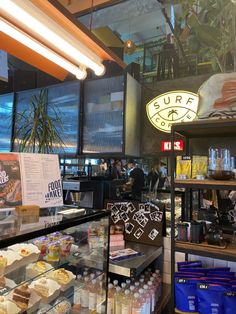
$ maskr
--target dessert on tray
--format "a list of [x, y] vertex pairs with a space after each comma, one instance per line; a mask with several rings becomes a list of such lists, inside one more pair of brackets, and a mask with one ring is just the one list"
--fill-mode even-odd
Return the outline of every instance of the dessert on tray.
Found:
[[0, 272], [1, 274], [5, 272], [4, 271], [6, 267], [8, 262], [7, 257], [1, 255], [0, 258]]
[[52, 278], [56, 280], [59, 284], [64, 285], [68, 284], [71, 280], [73, 278], [70, 278], [69, 272], [64, 269], [65, 268], [62, 268], [55, 270], [52, 275]]
[[4, 296], [0, 296], [0, 314], [8, 314], [7, 307], [7, 301]]
[[30, 288], [32, 288], [42, 299], [43, 303], [49, 303], [51, 302], [59, 295], [61, 286], [54, 280], [44, 277], [40, 277], [40, 278], [34, 281], [30, 284]]
[[25, 310], [26, 309], [28, 308], [29, 300], [31, 295], [31, 291], [28, 286], [27, 284], [24, 284], [14, 289], [12, 300], [13, 299], [20, 308]]
[[44, 297], [48, 297], [49, 295], [49, 286], [48, 282], [46, 278], [43, 278], [39, 279], [36, 283], [35, 281], [34, 288], [37, 292], [38, 293]]
[[31, 278], [39, 275], [54, 269], [50, 264], [45, 262], [46, 261], [38, 261], [35, 263], [29, 264], [26, 268], [26, 276], [27, 278]]

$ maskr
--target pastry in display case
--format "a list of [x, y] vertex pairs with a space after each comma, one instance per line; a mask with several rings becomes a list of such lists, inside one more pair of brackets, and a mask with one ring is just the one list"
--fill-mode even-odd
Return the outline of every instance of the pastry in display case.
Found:
[[76, 218], [63, 220], [56, 225], [50, 227], [17, 234], [12, 237], [0, 239], [0, 314], [34, 313], [65, 314], [87, 312], [106, 313], [106, 288], [108, 265], [108, 240], [109, 214], [104, 211], [93, 211], [93, 213], [85, 214]]

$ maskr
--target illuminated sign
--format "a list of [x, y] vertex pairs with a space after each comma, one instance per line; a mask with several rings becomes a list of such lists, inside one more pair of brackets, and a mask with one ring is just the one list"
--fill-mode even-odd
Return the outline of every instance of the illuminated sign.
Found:
[[146, 109], [148, 117], [153, 126], [160, 130], [164, 132], [170, 132], [172, 123], [190, 122], [194, 120], [197, 116], [198, 104], [199, 99], [198, 95], [191, 92], [185, 91], [179, 91], [174, 91], [159, 95], [152, 100], [146, 105]]
[[[164, 139], [161, 143], [161, 151], [170, 151], [171, 149], [171, 141], [164, 141]], [[174, 150], [177, 151], [183, 151], [183, 148], [184, 144], [183, 140], [177, 140], [179, 141], [174, 141]]]

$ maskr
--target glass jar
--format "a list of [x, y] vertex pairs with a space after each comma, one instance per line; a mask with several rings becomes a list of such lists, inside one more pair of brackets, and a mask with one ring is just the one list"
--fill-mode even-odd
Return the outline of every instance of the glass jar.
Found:
[[223, 148], [222, 149], [218, 148], [210, 148], [209, 150], [208, 167], [208, 171], [209, 177], [210, 177], [217, 180], [228, 180], [232, 178], [232, 174], [231, 157], [229, 149]]

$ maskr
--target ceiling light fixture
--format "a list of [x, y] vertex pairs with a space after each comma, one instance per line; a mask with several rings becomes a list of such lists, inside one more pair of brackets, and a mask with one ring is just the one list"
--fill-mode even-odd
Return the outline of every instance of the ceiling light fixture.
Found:
[[75, 75], [78, 79], [82, 80], [86, 78], [87, 74], [86, 70], [77, 66], [76, 66], [57, 54], [48, 48], [39, 43], [23, 32], [19, 30], [15, 27], [6, 21], [2, 18], [0, 18], [0, 30], [12, 38], [18, 41], [44, 57], [65, 69], [69, 72]]
[[18, 30], [22, 30], [27, 34], [29, 34], [31, 38], [47, 47], [51, 48], [51, 52], [55, 52], [58, 56], [61, 55], [71, 64], [75, 63], [78, 67], [83, 65], [82, 72], [86, 67], [93, 70], [95, 74], [99, 76], [105, 74], [105, 68], [99, 56], [98, 56], [70, 33], [65, 30], [61, 26], [48, 16], [45, 12], [41, 10], [29, 0], [5, 0], [0, 2], [0, 7], [3, 17], [8, 21], [17, 26]]

